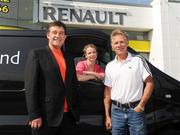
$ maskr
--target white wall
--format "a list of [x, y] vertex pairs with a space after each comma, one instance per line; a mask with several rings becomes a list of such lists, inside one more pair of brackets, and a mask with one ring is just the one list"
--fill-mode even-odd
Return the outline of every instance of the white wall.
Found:
[[153, 6], [153, 31], [151, 45], [150, 62], [161, 70], [178, 80], [180, 80], [180, 13], [180, 3], [176, 3], [168, 2], [168, 0], [154, 0], [152, 4]]

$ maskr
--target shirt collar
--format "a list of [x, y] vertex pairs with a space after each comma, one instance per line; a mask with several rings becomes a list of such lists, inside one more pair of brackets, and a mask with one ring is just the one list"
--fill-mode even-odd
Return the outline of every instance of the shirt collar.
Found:
[[[123, 63], [126, 62], [131, 61], [132, 60], [132, 56], [131, 53], [128, 52], [128, 56], [127, 57], [123, 62]], [[117, 60], [117, 55], [116, 55], [114, 60], [116, 63], [120, 61]]]

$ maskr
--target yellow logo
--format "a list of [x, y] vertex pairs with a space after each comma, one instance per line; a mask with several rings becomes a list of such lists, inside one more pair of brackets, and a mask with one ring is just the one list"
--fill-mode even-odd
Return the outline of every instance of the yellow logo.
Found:
[[0, 0], [0, 14], [1, 12], [4, 13], [8, 13], [9, 11], [9, 6], [6, 4], [3, 3], [10, 3], [10, 0]]

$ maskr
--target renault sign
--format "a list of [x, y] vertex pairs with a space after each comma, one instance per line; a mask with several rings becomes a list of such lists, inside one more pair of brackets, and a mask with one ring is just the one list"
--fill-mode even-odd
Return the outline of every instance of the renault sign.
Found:
[[108, 4], [96, 3], [81, 2], [73, 1], [51, 0], [40, 0], [37, 2], [39, 2], [37, 7], [38, 9], [37, 17], [36, 19], [34, 15], [34, 20], [38, 20], [38, 22], [50, 22], [56, 20], [62, 21], [66, 24], [68, 24], [74, 26], [83, 26], [87, 27], [91, 26], [94, 27], [102, 27], [105, 29], [116, 27], [122, 27], [127, 29], [140, 30], [148, 30], [152, 29], [152, 9], [148, 7], [137, 7], [133, 6], [117, 5]]
[[60, 6], [56, 8], [54, 7], [50, 7], [44, 6], [43, 9], [43, 19], [44, 21], [53, 20], [58, 20], [70, 23], [80, 23], [97, 24], [101, 24], [118, 25], [123, 25], [123, 16], [127, 14], [122, 12], [103, 11], [102, 11], [90, 9], [81, 9], [60, 5]]
[[127, 13], [120, 10], [118, 11], [107, 9], [109, 8], [103, 9], [99, 9], [94, 7], [78, 6], [73, 5], [60, 2], [60, 3], [49, 2], [45, 1], [41, 1], [40, 3], [39, 14], [40, 12], [39, 21], [42, 22], [48, 22], [54, 20], [59, 20], [64, 22], [68, 24], [78, 24], [97, 25], [123, 25], [124, 23], [124, 16], [128, 15], [127, 14]]

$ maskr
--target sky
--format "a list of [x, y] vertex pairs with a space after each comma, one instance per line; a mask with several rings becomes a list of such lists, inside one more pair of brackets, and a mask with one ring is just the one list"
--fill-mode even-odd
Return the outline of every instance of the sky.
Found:
[[126, 3], [139, 4], [146, 5], [150, 5], [150, 4], [152, 0], [98, 0], [101, 1], [114, 2], [121, 2]]

